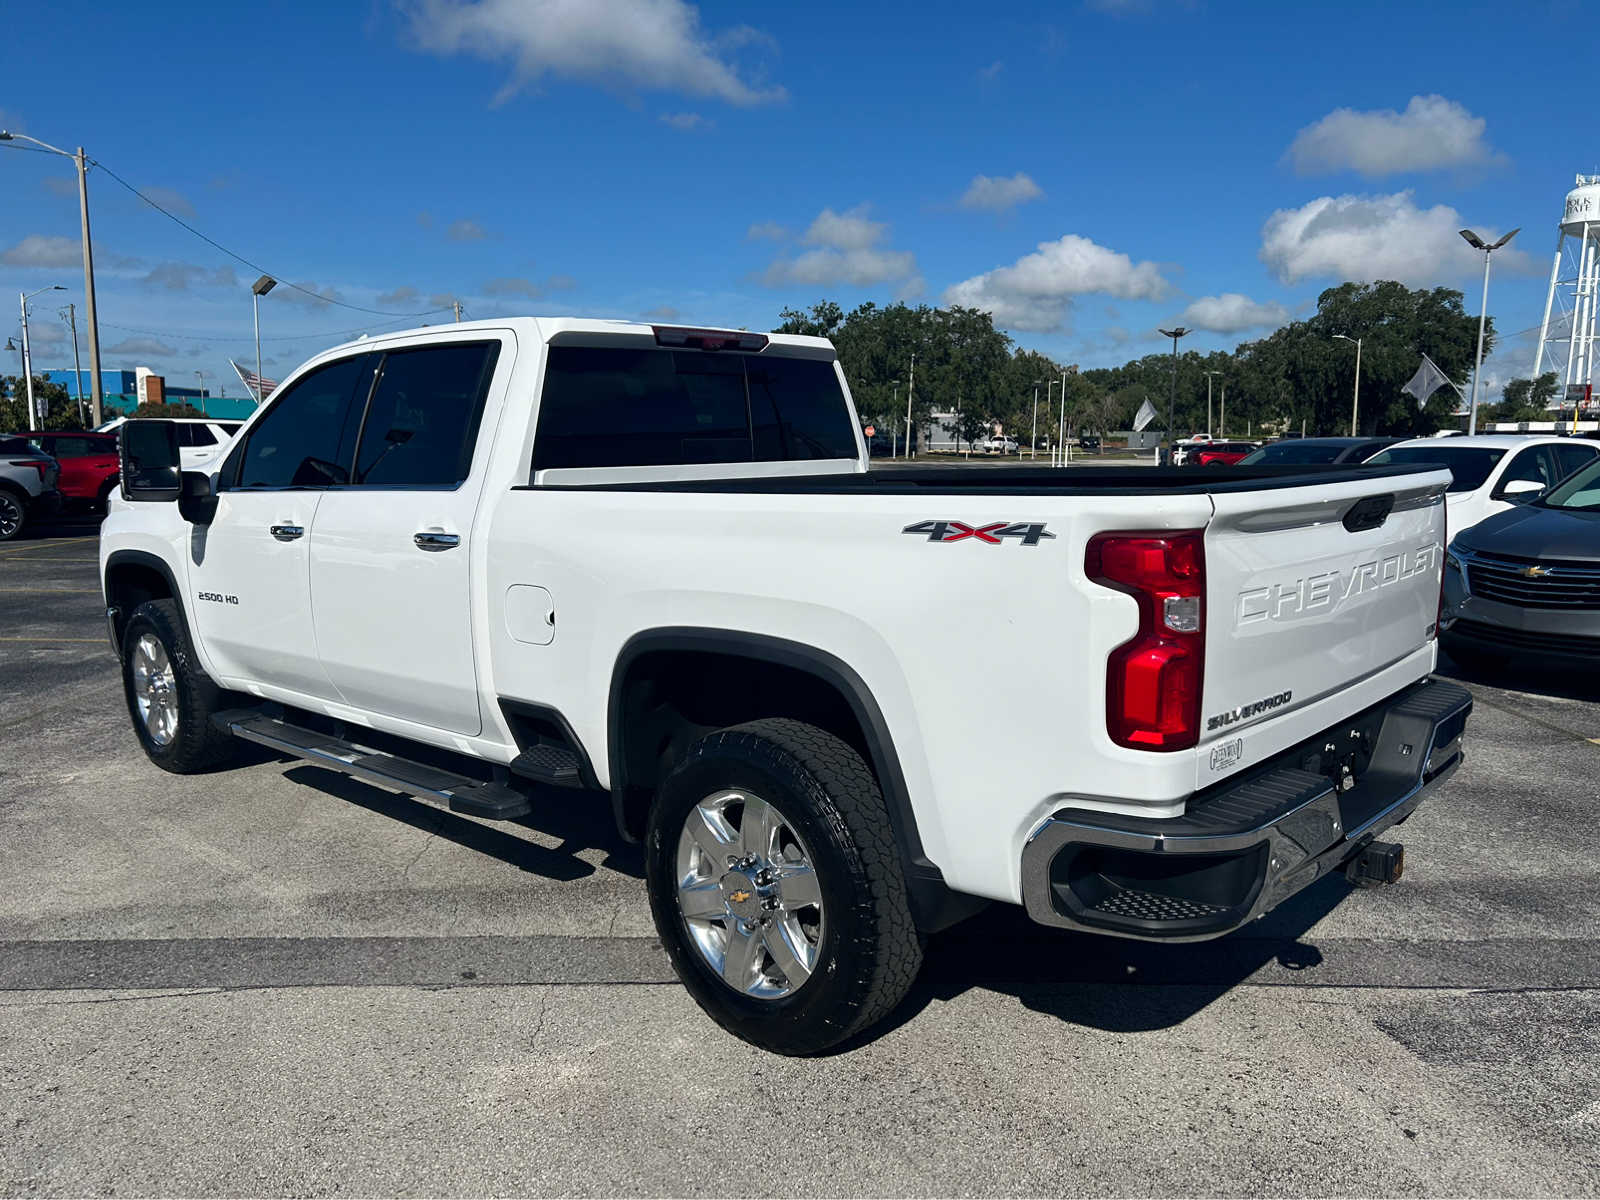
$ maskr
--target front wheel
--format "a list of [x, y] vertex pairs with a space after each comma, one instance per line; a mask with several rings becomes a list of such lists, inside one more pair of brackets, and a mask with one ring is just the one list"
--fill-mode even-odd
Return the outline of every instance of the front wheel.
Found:
[[174, 600], [160, 599], [141, 603], [128, 620], [121, 645], [125, 694], [134, 729], [150, 761], [165, 770], [180, 774], [199, 773], [222, 765], [237, 753], [237, 739], [211, 726], [209, 718], [223, 707], [224, 692], [199, 668], [180, 612]]
[[816, 727], [788, 719], [764, 719], [716, 732], [695, 742], [662, 783], [652, 809], [646, 840], [646, 871], [655, 926], [679, 976], [695, 1000], [718, 1024], [757, 1046], [790, 1056], [819, 1053], [883, 1018], [905, 997], [921, 965], [921, 947], [911, 918], [902, 865], [879, 787], [859, 754], [842, 740]]

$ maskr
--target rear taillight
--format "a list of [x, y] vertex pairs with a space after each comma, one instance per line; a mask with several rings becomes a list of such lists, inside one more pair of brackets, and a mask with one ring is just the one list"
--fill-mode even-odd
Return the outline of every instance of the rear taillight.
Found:
[[1191, 747], [1198, 742], [1204, 662], [1204, 563], [1203, 530], [1171, 532], [1107, 533], [1093, 536], [1086, 551], [1085, 571], [1092, 581], [1130, 595], [1138, 602], [1139, 628], [1134, 637], [1111, 652], [1107, 667], [1107, 731], [1117, 745], [1167, 752]]
[[23, 460], [9, 460], [9, 465], [15, 467], [25, 467], [37, 470], [42, 484], [47, 480], [51, 463], [45, 460], [33, 459], [25, 459]]

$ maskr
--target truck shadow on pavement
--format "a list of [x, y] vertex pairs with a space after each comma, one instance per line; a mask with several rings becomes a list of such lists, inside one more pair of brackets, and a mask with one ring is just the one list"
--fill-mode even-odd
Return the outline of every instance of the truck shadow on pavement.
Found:
[[1436, 674], [1462, 683], [1483, 686], [1512, 695], [1517, 693], [1563, 700], [1600, 701], [1600, 684], [1591, 668], [1576, 666], [1565, 672], [1523, 667], [1519, 670], [1515, 664], [1498, 667], [1461, 664], [1442, 651]]
[[[583, 849], [598, 848], [607, 852], [603, 867], [637, 879], [643, 879], [642, 858], [637, 847], [619, 842], [608, 804], [593, 802], [593, 797], [559, 789], [535, 790], [532, 814], [502, 828], [483, 823], [368, 784], [332, 770], [302, 763], [283, 772], [288, 781], [319, 790], [356, 806], [428, 832], [464, 848], [496, 858], [523, 871], [558, 881], [570, 881], [594, 875], [596, 868], [577, 856]], [[551, 849], [516, 833], [517, 829], [528, 829], [560, 840], [560, 845]], [[278, 759], [286, 765], [296, 760]]]
[[862, 1044], [915, 1019], [933, 1001], [948, 1001], [976, 987], [1015, 997], [1028, 1008], [1080, 1026], [1116, 1033], [1146, 1032], [1178, 1025], [1262, 971], [1314, 973], [1323, 962], [1322, 952], [1304, 936], [1348, 895], [1352, 888], [1338, 875], [1319, 881], [1243, 931], [1209, 943], [1157, 944], [1056, 930], [1034, 924], [1019, 907], [996, 904], [970, 920], [928, 940], [922, 974], [905, 1002], [884, 1022], [840, 1049]]

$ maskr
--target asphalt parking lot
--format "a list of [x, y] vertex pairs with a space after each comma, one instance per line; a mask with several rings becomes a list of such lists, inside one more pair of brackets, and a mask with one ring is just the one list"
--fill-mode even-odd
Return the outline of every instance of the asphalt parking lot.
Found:
[[1397, 836], [1408, 848], [1405, 880], [1373, 892], [1328, 879], [1242, 934], [1206, 946], [1154, 948], [1040, 930], [998, 909], [933, 940], [919, 988], [889, 1024], [840, 1054], [804, 1062], [769, 1057], [720, 1032], [674, 983], [651, 930], [637, 853], [614, 840], [605, 804], [564, 792], [522, 824], [502, 825], [451, 815], [311, 767], [264, 758], [222, 775], [177, 778], [148, 765], [128, 730], [115, 661], [104, 639], [92, 524], [46, 527], [0, 550], [0, 1194], [924, 1194], [1594, 1194], [1600, 1190], [1600, 872], [1588, 833], [1600, 804], [1600, 686], [1466, 679], [1478, 699], [1464, 768]]

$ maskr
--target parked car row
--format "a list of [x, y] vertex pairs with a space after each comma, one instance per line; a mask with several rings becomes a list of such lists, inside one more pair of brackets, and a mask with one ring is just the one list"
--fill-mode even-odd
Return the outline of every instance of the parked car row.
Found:
[[[30, 431], [0, 435], [0, 541], [14, 539], [32, 520], [59, 512], [104, 512], [119, 481], [118, 430], [127, 418], [117, 418], [93, 431]], [[227, 446], [242, 422], [201, 419], [174, 420], [184, 469], [198, 469]]]

